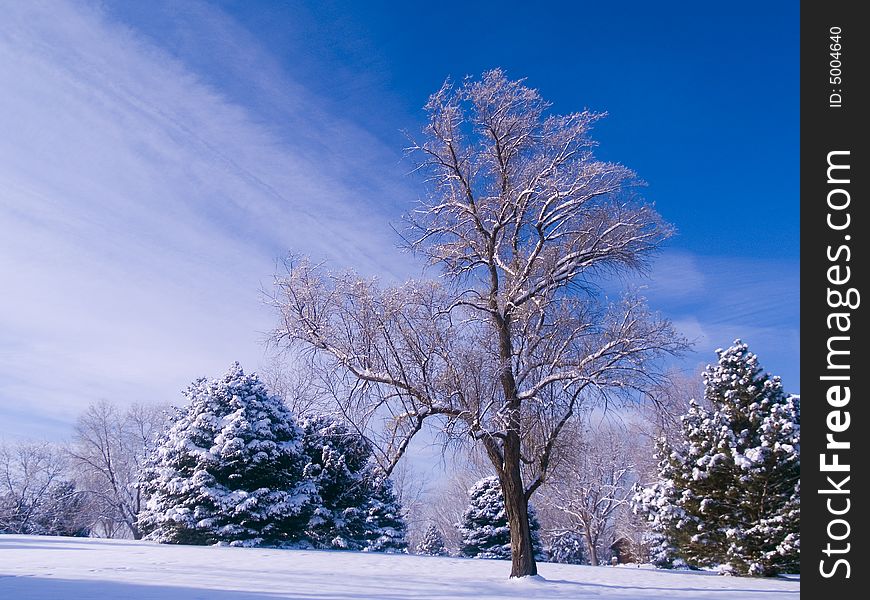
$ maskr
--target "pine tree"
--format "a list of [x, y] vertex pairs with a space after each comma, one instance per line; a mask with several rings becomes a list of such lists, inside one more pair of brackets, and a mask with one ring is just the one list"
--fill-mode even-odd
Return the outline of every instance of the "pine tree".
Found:
[[296, 541], [302, 536], [309, 518], [314, 492], [312, 482], [303, 479], [303, 469], [306, 463], [302, 441], [303, 433], [281, 400], [269, 394], [256, 375], [246, 375], [236, 362], [222, 378], [215, 380], [198, 379], [184, 393], [191, 403], [184, 409], [180, 409], [169, 427], [163, 434], [143, 471], [141, 484], [149, 499], [140, 519], [149, 539], [167, 543], [253, 545], [276, 545]]
[[738, 340], [728, 350], [717, 350], [718, 365], [708, 367], [704, 374], [705, 396], [710, 410], [693, 401], [682, 421], [683, 442], [674, 448], [662, 443], [659, 448], [659, 482], [635, 496], [637, 507], [648, 515], [655, 531], [660, 535], [657, 558], [662, 564], [682, 559], [691, 567], [719, 565], [721, 569], [739, 574], [768, 575], [797, 570], [799, 566], [800, 474], [800, 414], [799, 397], [785, 395], [779, 378], [765, 374], [747, 345]]
[[86, 537], [90, 534], [88, 508], [85, 495], [76, 489], [75, 483], [68, 481], [60, 481], [52, 484], [32, 515], [29, 530], [24, 532], [31, 534], [40, 535]]
[[407, 551], [406, 531], [407, 527], [402, 515], [401, 506], [393, 490], [392, 481], [388, 478], [383, 477], [377, 469], [373, 469], [368, 480], [370, 494], [366, 505], [365, 534], [366, 545], [363, 551], [372, 552], [403, 553]]
[[371, 492], [368, 478], [371, 471], [372, 450], [370, 444], [360, 435], [352, 431], [343, 423], [329, 416], [315, 415], [305, 419], [302, 424], [305, 433], [304, 446], [308, 461], [304, 475], [313, 481], [319, 500], [306, 528], [306, 538], [317, 548], [351, 549], [358, 550], [366, 546], [366, 519], [368, 515], [367, 503]]
[[585, 545], [585, 541], [582, 534], [572, 531], [565, 531], [554, 536], [550, 541], [548, 552], [548, 556], [549, 562], [567, 564], [583, 564], [586, 562], [584, 549]]
[[417, 548], [416, 553], [420, 555], [439, 556], [443, 556], [448, 554], [444, 544], [443, 536], [439, 530], [435, 525], [430, 525], [426, 530], [420, 543]]
[[[460, 551], [463, 556], [490, 559], [511, 559], [510, 531], [502, 491], [497, 477], [487, 477], [476, 482], [469, 491], [470, 503], [463, 515], [462, 522], [458, 525], [462, 539]], [[537, 559], [543, 555], [539, 532], [540, 526], [535, 515], [533, 507], [529, 506], [529, 519], [534, 553]]]
[[[691, 567], [683, 558], [679, 549], [688, 547], [692, 531], [698, 529], [699, 519], [688, 513], [681, 505], [675, 482], [679, 476], [679, 457], [672, 449], [666, 440], [662, 438], [656, 443], [656, 455], [659, 459], [658, 466], [659, 480], [646, 487], [637, 485], [632, 502], [634, 512], [648, 520], [650, 528], [645, 540], [649, 548], [649, 558], [651, 563], [657, 567], [666, 569]], [[694, 527], [685, 526], [689, 521], [693, 521]]]

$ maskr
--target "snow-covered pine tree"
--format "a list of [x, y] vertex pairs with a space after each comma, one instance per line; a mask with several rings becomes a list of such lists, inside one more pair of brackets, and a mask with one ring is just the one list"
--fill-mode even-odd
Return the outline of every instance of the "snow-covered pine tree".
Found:
[[439, 556], [443, 556], [448, 554], [444, 544], [443, 536], [438, 528], [432, 523], [426, 530], [415, 552], [420, 555]]
[[71, 481], [60, 481], [53, 484], [47, 491], [43, 500], [38, 507], [32, 518], [32, 528], [29, 533], [40, 535], [49, 535], [83, 537], [88, 537], [90, 533], [89, 522], [92, 516], [88, 514], [88, 507], [86, 497], [81, 491], [76, 489], [75, 483]]
[[[463, 556], [490, 559], [511, 559], [510, 531], [502, 491], [497, 477], [486, 477], [475, 483], [469, 491], [470, 499], [469, 506], [463, 514], [462, 521], [457, 525], [461, 535], [460, 551]], [[538, 560], [543, 554], [539, 532], [540, 526], [535, 515], [533, 507], [529, 505], [529, 518], [533, 551]]]
[[707, 409], [694, 402], [682, 422], [683, 443], [676, 447], [660, 446], [659, 482], [636, 495], [636, 502], [660, 535], [659, 558], [667, 561], [679, 557], [691, 566], [710, 566], [718, 564], [723, 570], [743, 574], [766, 576], [799, 570], [800, 414], [799, 397], [785, 395], [779, 378], [765, 374], [746, 344], [737, 339], [731, 348], [717, 351], [718, 363], [704, 372], [705, 398], [711, 408]]
[[665, 439], [657, 440], [655, 453], [658, 458], [658, 480], [647, 486], [636, 485], [632, 503], [633, 512], [648, 521], [649, 527], [645, 540], [649, 549], [649, 561], [658, 568], [684, 568], [689, 566], [679, 553], [678, 548], [687, 547], [691, 536], [690, 531], [698, 528], [697, 522], [694, 527], [686, 527], [685, 522], [698, 519], [685, 511], [680, 504], [675, 484], [678, 477], [677, 462], [677, 455]]
[[402, 514], [401, 506], [393, 490], [392, 480], [381, 475], [378, 469], [374, 468], [369, 474], [368, 481], [370, 495], [366, 504], [365, 535], [366, 542], [363, 551], [369, 552], [406, 553], [408, 545], [406, 538], [407, 527]]
[[296, 541], [302, 536], [312, 510], [313, 484], [302, 476], [306, 462], [302, 442], [303, 433], [281, 400], [269, 394], [256, 375], [246, 375], [238, 363], [234, 363], [222, 378], [215, 380], [198, 379], [184, 392], [190, 404], [179, 411], [157, 444], [142, 474], [141, 483], [150, 500], [140, 519], [149, 539], [165, 543], [253, 545], [276, 545]]
[[368, 479], [370, 475], [372, 451], [370, 445], [364, 437], [352, 431], [342, 422], [329, 416], [315, 415], [303, 420], [305, 452], [309, 462], [305, 469], [305, 476], [313, 481], [319, 500], [306, 529], [306, 537], [315, 547], [358, 550], [366, 546], [366, 521], [370, 488]]
[[567, 564], [583, 564], [586, 562], [585, 553], [585, 540], [582, 534], [572, 531], [564, 531], [553, 536], [550, 541], [548, 549], [548, 562]]

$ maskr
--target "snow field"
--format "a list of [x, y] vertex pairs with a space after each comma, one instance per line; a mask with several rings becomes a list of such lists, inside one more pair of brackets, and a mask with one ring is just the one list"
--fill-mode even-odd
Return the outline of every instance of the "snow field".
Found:
[[510, 562], [500, 561], [333, 551], [312, 551], [165, 545], [141, 541], [4, 535], [0, 537], [0, 600], [276, 600], [280, 599], [379, 600], [419, 599], [424, 600], [537, 598], [583, 600], [610, 598], [625, 600], [667, 599], [672, 600], [799, 600], [799, 581], [792, 579], [766, 579], [725, 577], [706, 572], [663, 571], [632, 567], [596, 567], [539, 563], [541, 577], [508, 580]]

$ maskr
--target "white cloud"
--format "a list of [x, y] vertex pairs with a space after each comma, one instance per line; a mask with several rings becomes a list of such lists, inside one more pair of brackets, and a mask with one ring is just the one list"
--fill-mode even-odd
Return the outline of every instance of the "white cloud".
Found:
[[[259, 334], [270, 326], [272, 315], [260, 302], [259, 288], [270, 280], [276, 258], [291, 248], [377, 273], [399, 276], [409, 269], [387, 224], [394, 214], [385, 214], [369, 199], [406, 193], [396, 173], [383, 174], [384, 157], [391, 154], [358, 128], [320, 110], [314, 100], [268, 65], [273, 77], [266, 90], [261, 74], [251, 73], [252, 84], [265, 94], [277, 94], [293, 116], [293, 129], [275, 132], [247, 109], [234, 103], [178, 60], [88, 5], [53, 3], [7, 3], [0, 24], [0, 320], [0, 436], [56, 434], [84, 405], [101, 397], [121, 401], [176, 400], [181, 387], [198, 375], [218, 375], [232, 359], [254, 366], [263, 357]], [[234, 42], [239, 55], [259, 56], [260, 50]], [[380, 171], [384, 184], [352, 176]], [[336, 168], [345, 155], [355, 168]]]
[[[63, 436], [79, 410], [99, 397], [119, 401], [178, 400], [180, 389], [198, 375], [218, 375], [236, 358], [251, 369], [263, 358], [260, 334], [272, 324], [272, 313], [261, 304], [259, 286], [269, 283], [275, 258], [291, 248], [389, 277], [400, 277], [412, 269], [388, 225], [417, 193], [404, 182], [396, 148], [385, 147], [376, 137], [329, 111], [286, 73], [250, 34], [214, 8], [197, 2], [148, 4], [148, 11], [162, 16], [171, 48], [125, 25], [93, 4], [57, 2], [5, 2], [0, 24], [0, 435]], [[796, 263], [698, 256], [672, 250], [655, 261], [650, 278], [639, 282], [655, 307], [663, 310], [698, 345], [690, 360], [712, 361], [712, 349], [742, 336], [773, 372], [790, 371], [795, 389], [799, 366], [784, 361], [798, 356], [796, 323], [799, 306]]]
[[789, 392], [797, 392], [800, 388], [799, 376], [800, 370], [799, 322], [800, 306], [798, 261], [771, 260], [760, 257], [699, 256], [670, 251], [666, 253], [654, 265], [647, 291], [652, 304], [673, 319], [675, 327], [696, 345], [683, 363], [691, 370], [715, 360], [714, 350], [718, 347], [728, 347], [737, 337], [747, 342], [768, 371], [781, 376]]

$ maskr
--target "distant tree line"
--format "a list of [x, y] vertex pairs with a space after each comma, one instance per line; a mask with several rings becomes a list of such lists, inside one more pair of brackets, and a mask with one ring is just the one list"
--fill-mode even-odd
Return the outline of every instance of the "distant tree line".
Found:
[[[197, 379], [186, 391], [184, 407], [134, 405], [124, 409], [103, 401], [91, 406], [79, 417], [73, 438], [65, 447], [42, 442], [0, 445], [0, 533], [145, 538], [166, 543], [286, 546], [445, 555], [510, 560], [511, 552], [510, 524], [498, 480], [476, 466], [474, 456], [434, 491], [410, 469], [395, 470], [396, 481], [384, 475], [375, 444], [347, 420], [323, 412], [310, 393], [261, 381], [235, 363], [221, 379]], [[660, 396], [659, 412], [626, 417], [619, 423], [601, 421], [598, 426], [568, 429], [559, 450], [560, 467], [541, 489], [539, 501], [528, 509], [535, 559], [566, 563], [652, 562], [661, 567], [717, 568], [737, 574], [770, 575], [799, 569], [799, 397], [784, 394], [780, 380], [763, 372], [756, 358], [739, 339], [730, 349], [718, 351], [718, 362], [703, 373], [703, 386], [680, 378]], [[269, 391], [281, 388], [286, 401]]]

